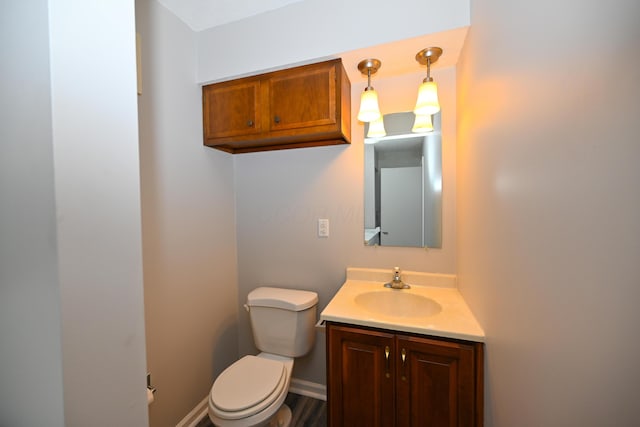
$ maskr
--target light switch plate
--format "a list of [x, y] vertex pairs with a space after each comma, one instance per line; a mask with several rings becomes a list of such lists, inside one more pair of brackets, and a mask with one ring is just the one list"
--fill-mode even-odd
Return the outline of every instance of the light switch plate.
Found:
[[318, 219], [318, 237], [329, 237], [329, 220], [327, 219]]

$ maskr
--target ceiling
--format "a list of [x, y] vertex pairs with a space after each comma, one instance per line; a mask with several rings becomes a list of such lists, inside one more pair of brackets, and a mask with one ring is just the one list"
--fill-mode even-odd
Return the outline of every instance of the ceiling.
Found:
[[290, 4], [299, 2], [304, 0], [159, 0], [159, 2], [189, 26], [194, 31], [200, 31], [217, 26], [236, 21], [286, 6]]

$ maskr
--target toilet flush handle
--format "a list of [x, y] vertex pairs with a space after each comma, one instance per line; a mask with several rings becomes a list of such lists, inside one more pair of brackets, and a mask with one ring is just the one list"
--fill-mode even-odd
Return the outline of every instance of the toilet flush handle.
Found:
[[249, 306], [247, 304], [243, 304], [244, 307], [247, 312], [251, 311], [250, 310]]

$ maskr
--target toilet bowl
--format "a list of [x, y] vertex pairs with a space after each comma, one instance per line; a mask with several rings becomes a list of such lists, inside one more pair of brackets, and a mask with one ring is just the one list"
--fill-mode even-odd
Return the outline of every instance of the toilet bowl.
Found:
[[249, 293], [246, 306], [250, 317], [255, 344], [262, 352], [255, 356], [248, 355], [235, 362], [221, 373], [212, 386], [208, 401], [208, 415], [212, 422], [218, 427], [255, 427], [260, 426], [289, 427], [291, 420], [291, 411], [284, 403], [288, 391], [295, 358], [308, 353], [314, 344], [317, 294], [313, 292], [276, 288], [260, 287]]
[[286, 427], [287, 408], [281, 408], [287, 395], [294, 362], [293, 358], [284, 357], [261, 352], [258, 356], [249, 355], [242, 358], [223, 371], [214, 384], [209, 395], [209, 417], [216, 426], [243, 427], [260, 426], [267, 425], [280, 409], [284, 409], [280, 415], [281, 423], [274, 422], [273, 426]]

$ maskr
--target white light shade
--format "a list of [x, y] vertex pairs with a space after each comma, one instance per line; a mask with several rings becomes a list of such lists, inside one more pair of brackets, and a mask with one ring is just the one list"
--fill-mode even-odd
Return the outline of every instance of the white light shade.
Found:
[[381, 114], [379, 109], [377, 92], [372, 88], [368, 88], [363, 92], [361, 96], [360, 109], [357, 117], [359, 121], [364, 122], [371, 122], [380, 118]]
[[413, 127], [411, 132], [418, 133], [422, 133], [431, 132], [434, 130], [432, 122], [430, 115], [416, 115]]
[[375, 138], [384, 137], [386, 134], [386, 129], [385, 131], [383, 116], [380, 116], [380, 118], [370, 122], [368, 127], [367, 138]]
[[419, 88], [418, 97], [414, 111], [417, 116], [423, 116], [432, 115], [440, 111], [440, 106], [438, 101], [437, 86], [435, 82], [431, 81], [427, 81], [422, 83]]

